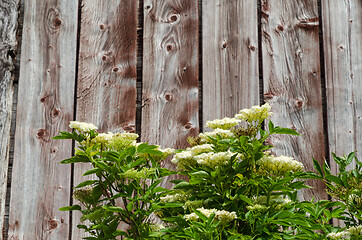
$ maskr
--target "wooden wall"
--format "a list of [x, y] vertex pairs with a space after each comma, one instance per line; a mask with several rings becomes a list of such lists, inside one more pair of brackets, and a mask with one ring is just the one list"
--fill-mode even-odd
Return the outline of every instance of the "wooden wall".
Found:
[[[342, 154], [357, 151], [362, 142], [362, 94], [362, 0], [261, 0], [248, 2], [237, 0], [85, 0], [71, 1], [49, 0], [2, 0], [0, 4], [0, 228], [4, 230], [0, 239], [79, 239], [85, 235], [75, 228], [79, 218], [75, 213], [59, 212], [58, 208], [72, 203], [72, 187], [82, 180], [80, 176], [84, 169], [78, 166], [61, 166], [58, 162], [72, 155], [72, 142], [50, 140], [60, 130], [69, 130], [68, 121], [75, 120], [92, 122], [99, 126], [101, 131], [130, 131], [140, 133], [141, 140], [167, 147], [181, 148], [186, 146], [186, 138], [197, 134], [208, 120], [234, 115], [238, 110], [269, 101], [274, 113], [272, 120], [279, 125], [295, 129], [303, 135], [296, 137], [274, 137], [270, 140], [276, 154], [290, 155], [303, 162], [308, 171], [312, 169], [312, 156], [320, 162], [330, 158], [330, 151]], [[327, 198], [320, 185], [310, 182], [315, 188], [302, 193], [301, 198]], [[17, 108], [15, 114], [11, 114], [12, 104]]]

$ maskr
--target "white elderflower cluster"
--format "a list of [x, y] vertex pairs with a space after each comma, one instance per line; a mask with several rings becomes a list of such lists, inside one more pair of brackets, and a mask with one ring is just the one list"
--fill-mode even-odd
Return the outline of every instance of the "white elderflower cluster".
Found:
[[175, 152], [175, 149], [171, 148], [167, 148], [163, 149], [159, 147], [158, 149], [157, 147], [157, 150], [163, 153], [162, 158], [166, 158]]
[[213, 145], [211, 144], [203, 144], [201, 145], [197, 145], [191, 148], [187, 148], [186, 150], [190, 151], [193, 156], [195, 156], [202, 153], [205, 153], [213, 151]]
[[[209, 218], [212, 213], [215, 213], [215, 219], [222, 222], [222, 224], [226, 224], [233, 220], [234, 220], [238, 217], [237, 216], [235, 212], [229, 212], [225, 210], [210, 209], [206, 209], [202, 207], [197, 209], [199, 211], [208, 218]], [[185, 219], [189, 221], [196, 221], [200, 218], [199, 217], [196, 213], [192, 213], [184, 216]]]
[[304, 167], [302, 163], [298, 161], [297, 161], [290, 157], [284, 156], [274, 157], [276, 156], [266, 154], [259, 160], [255, 163], [259, 166], [258, 173], [262, 175], [266, 175], [283, 176], [287, 173], [291, 171], [292, 172], [296, 172], [303, 171]]
[[207, 166], [212, 168], [216, 168], [220, 166], [225, 165], [229, 162], [230, 158], [234, 155], [232, 152], [221, 152], [215, 153], [211, 152], [209, 153], [203, 153], [199, 155], [195, 156], [195, 158], [198, 164]]
[[92, 130], [96, 130], [99, 128], [94, 125], [95, 124], [90, 123], [75, 121], [70, 121], [70, 123], [69, 127], [77, 130], [81, 132], [90, 132]]
[[194, 166], [196, 163], [196, 161], [193, 156], [191, 152], [189, 151], [183, 151], [174, 155], [171, 161], [173, 163], [178, 165], [176, 166], [180, 169], [185, 169], [185, 167], [187, 167]]
[[92, 143], [96, 143], [94, 144], [100, 143], [104, 144], [108, 143], [113, 137], [115, 135], [111, 132], [107, 132], [109, 133], [99, 133], [93, 140], [92, 138]]
[[217, 138], [215, 137], [219, 136], [223, 139], [225, 139], [235, 137], [234, 133], [231, 132], [231, 131], [218, 128], [211, 132], [200, 133], [199, 136], [200, 138], [202, 143], [206, 143], [210, 142], [210, 137]]
[[137, 179], [145, 179], [149, 177], [155, 173], [156, 169], [154, 168], [146, 169], [148, 168], [142, 168], [141, 170], [137, 170], [133, 168], [132, 168], [123, 173], [122, 173], [118, 175], [122, 178]]
[[226, 118], [220, 119], [216, 119], [211, 121], [207, 121], [205, 126], [213, 129], [218, 129], [229, 130], [233, 127], [239, 124], [241, 121], [240, 119], [232, 118], [224, 117]]
[[247, 208], [249, 211], [256, 212], [261, 212], [259, 213], [267, 211], [270, 208], [264, 205], [258, 204], [253, 204], [255, 205], [251, 205], [247, 206]]
[[120, 133], [116, 134], [116, 136], [122, 138], [132, 140], [136, 140], [138, 137], [139, 139], [139, 135], [135, 133], [125, 132]]
[[151, 231], [155, 232], [160, 231], [160, 230], [166, 228], [161, 224], [151, 224], [149, 225], [151, 230]]
[[255, 122], [261, 123], [263, 121], [272, 115], [271, 108], [271, 106], [267, 103], [261, 106], [255, 106], [251, 107], [253, 108], [240, 110], [239, 114], [237, 114], [236, 113], [235, 118], [243, 120], [250, 123]]
[[361, 238], [360, 236], [362, 235], [362, 225], [359, 225], [355, 227], [353, 226], [351, 227], [346, 230], [349, 234], [351, 236], [353, 236]]
[[326, 238], [327, 236], [330, 239], [336, 240], [345, 239], [349, 239], [350, 236], [348, 232], [342, 231], [344, 232], [332, 233], [327, 234]]
[[189, 197], [189, 195], [183, 192], [178, 192], [180, 193], [173, 194], [169, 194], [165, 196], [160, 198], [160, 202], [162, 203], [173, 202], [186, 202]]

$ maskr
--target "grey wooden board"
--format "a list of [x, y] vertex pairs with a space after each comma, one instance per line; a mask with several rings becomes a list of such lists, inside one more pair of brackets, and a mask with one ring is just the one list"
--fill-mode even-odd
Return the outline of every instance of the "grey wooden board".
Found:
[[223, 0], [204, 0], [202, 3], [202, 72], [203, 82], [202, 86], [203, 92], [202, 96], [203, 112], [203, 125], [205, 125], [206, 121], [225, 117], [232, 117], [242, 109], [250, 107], [254, 105], [259, 105], [259, 87], [258, 64], [258, 22], [257, 1]]
[[[79, 66], [76, 118], [80, 121], [91, 122], [98, 126], [100, 132], [116, 132], [123, 131], [134, 132], [136, 119], [136, 100], [137, 96], [136, 83], [137, 25], [138, 1], [127, 1], [115, 0], [113, 1], [104, 0], [100, 1], [83, 1], [82, 5], [80, 41]], [[91, 167], [87, 164], [75, 164], [74, 171], [74, 186], [87, 179], [81, 175]], [[82, 224], [80, 221], [80, 212], [73, 212], [73, 224], [72, 239], [80, 239], [86, 235], [83, 230], [76, 229], [77, 224]]]
[[[141, 133], [142, 141], [161, 145], [161, 147], [184, 148], [187, 144], [186, 140], [188, 136], [194, 136], [198, 134], [199, 127], [198, 110], [198, 57], [199, 53], [198, 36], [198, 0], [177, 0], [173, 1], [169, 0], [146, 0], [144, 3], [144, 40], [143, 45], [144, 49], [143, 66], [142, 112]], [[164, 167], [173, 169], [176, 167], [168, 160], [163, 163]], [[170, 188], [172, 184], [166, 181], [171, 179], [167, 177], [161, 186]]]
[[[263, 67], [264, 89], [264, 98], [272, 107], [274, 114], [271, 118], [276, 125], [295, 129], [302, 136], [294, 136], [276, 135], [270, 138], [270, 143], [276, 147], [271, 150], [278, 155], [284, 155], [291, 156], [303, 163], [306, 170], [313, 170], [312, 156], [320, 163], [324, 162], [325, 150], [324, 139], [320, 63], [319, 40], [319, 21], [317, 0], [297, 0], [293, 1], [273, 0], [262, 0], [261, 10]], [[299, 198], [309, 200], [315, 195], [317, 199], [327, 197], [321, 181], [307, 181], [314, 189], [303, 191]]]
[[[341, 1], [339, 0], [323, 0], [322, 4], [324, 56], [326, 80], [327, 106], [328, 135], [330, 151], [340, 155], [348, 154], [353, 151], [357, 151], [357, 155], [362, 161], [362, 129], [362, 95], [362, 11], [362, 1], [358, 0]], [[331, 159], [331, 170], [336, 173], [339, 167]]]
[[68, 130], [69, 121], [73, 119], [74, 103], [74, 91], [77, 21], [77, 1], [62, 2], [54, 0], [39, 1], [25, 0], [24, 27], [22, 41], [22, 49], [17, 114], [11, 196], [10, 204], [9, 239], [67, 239], [69, 234], [69, 213], [57, 210], [61, 207], [69, 204], [70, 180], [70, 166], [60, 165], [59, 161], [70, 157], [72, 145], [71, 141], [51, 140], [53, 136], [57, 135], [60, 130]]
[[[5, 204], [7, 185], [7, 178], [9, 158], [10, 130], [12, 114], [13, 90], [13, 82], [14, 76], [13, 72], [15, 63], [14, 58], [16, 53], [17, 41], [16, 37], [18, 12], [17, 12], [19, 1], [17, 0], [4, 0], [0, 2], [0, 229], [2, 230], [4, 226]], [[0, 240], [3, 239], [2, 234], [0, 236]]]

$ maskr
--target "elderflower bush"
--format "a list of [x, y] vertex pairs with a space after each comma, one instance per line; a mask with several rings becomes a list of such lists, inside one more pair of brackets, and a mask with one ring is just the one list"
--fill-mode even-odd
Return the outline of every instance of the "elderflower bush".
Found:
[[[169, 148], [163, 149], [159, 146], [136, 142], [138, 135], [134, 133], [123, 132], [119, 133], [105, 133], [97, 132], [97, 127], [90, 123], [72, 121], [68, 127], [75, 129], [71, 132], [62, 132], [53, 139], [71, 139], [77, 141], [77, 147], [75, 151], [75, 156], [64, 160], [60, 163], [67, 164], [73, 163], [89, 165], [90, 169], [83, 174], [84, 176], [93, 175], [93, 180], [86, 180], [76, 185], [73, 197], [81, 203], [77, 205], [61, 208], [61, 210], [76, 210], [82, 213], [81, 220], [90, 222], [76, 226], [89, 233], [90, 237], [84, 239], [115, 239], [120, 237], [130, 239], [146, 239], [152, 231], [162, 230], [162, 226], [149, 222], [149, 217], [158, 207], [154, 204], [167, 190], [158, 186], [164, 177], [174, 173], [170, 170], [159, 167], [162, 161], [175, 151]], [[120, 223], [128, 225], [128, 230], [119, 229]], [[119, 206], [122, 201], [123, 207]]]
[[[160, 199], [160, 206], [166, 202], [175, 206], [166, 208], [160, 208], [157, 214], [164, 222], [165, 228], [153, 236], [163, 239], [328, 239], [327, 234], [340, 229], [329, 225], [332, 216], [341, 216], [343, 211], [339, 203], [312, 201], [299, 202], [297, 198], [297, 191], [308, 187], [301, 178], [318, 178], [317, 174], [310, 172], [304, 172], [304, 167], [302, 163], [288, 156], [276, 156], [270, 153], [272, 146], [263, 144], [272, 134], [280, 134], [299, 135], [294, 130], [276, 126], [268, 119], [272, 114], [269, 104], [242, 110], [232, 118], [226, 118], [207, 121], [206, 126], [211, 130], [189, 139], [190, 147], [175, 154], [171, 162], [175, 164], [180, 174], [186, 176], [188, 180], [171, 180], [175, 185], [172, 191]], [[322, 209], [317, 217], [312, 211], [316, 209]], [[262, 129], [262, 122], [266, 122], [267, 130]], [[349, 200], [358, 202], [356, 197], [352, 196]]]

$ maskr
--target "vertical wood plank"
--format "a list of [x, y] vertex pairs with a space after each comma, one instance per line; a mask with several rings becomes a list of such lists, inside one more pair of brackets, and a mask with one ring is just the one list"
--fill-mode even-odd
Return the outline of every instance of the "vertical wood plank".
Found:
[[[265, 100], [271, 104], [273, 113], [272, 120], [275, 124], [295, 129], [301, 136], [294, 137], [278, 135], [270, 139], [271, 143], [276, 146], [273, 150], [277, 155], [286, 155], [291, 156], [300, 161], [305, 165], [306, 170], [313, 170], [312, 156], [320, 162], [324, 162], [325, 151], [323, 129], [322, 99], [320, 71], [319, 35], [319, 24], [317, 0], [297, 0], [293, 1], [273, 0], [262, 0], [262, 54], [263, 58], [264, 94]], [[318, 198], [327, 198], [320, 182], [309, 181], [314, 189], [303, 191], [301, 198], [309, 200], [314, 196]]]
[[249, 2], [237, 0], [202, 0], [202, 42], [203, 48], [202, 52], [203, 100], [203, 123], [205, 126], [206, 121], [227, 116], [232, 117], [242, 109], [251, 107], [259, 104], [259, 87], [258, 64], [258, 24], [257, 1], [251, 1]]
[[[18, 12], [17, 11], [19, 4], [19, 0], [5, 0], [0, 2], [0, 230], [2, 230], [4, 226], [5, 204], [7, 185], [7, 178], [9, 158], [10, 128], [11, 125], [13, 96], [13, 81], [14, 77], [13, 73], [15, 61], [14, 60], [17, 43], [16, 37]], [[0, 235], [0, 240], [3, 239], [3, 234]]]
[[[198, 43], [198, 0], [145, 0], [144, 5], [144, 31], [143, 84], [142, 97], [143, 103], [141, 129], [141, 133], [142, 141], [160, 145], [163, 147], [181, 148], [187, 145], [186, 140], [188, 136], [194, 136], [198, 134], [198, 51], [199, 46]], [[165, 161], [165, 167], [174, 168], [170, 161]], [[164, 187], [170, 187], [170, 183], [164, 182]]]
[[[136, 85], [137, 25], [138, 1], [125, 1], [117, 0], [111, 1], [105, 0], [95, 1], [85, 0], [82, 7], [81, 20], [80, 46], [79, 61], [79, 73], [77, 95], [77, 103], [76, 118], [80, 121], [91, 122], [98, 126], [100, 132], [114, 132], [125, 131], [134, 132], [136, 119], [136, 100], [137, 96]], [[72, 239], [80, 239], [85, 236], [84, 231], [76, 228], [76, 224], [80, 224], [80, 217], [79, 213], [73, 213], [73, 224]], [[76, 185], [87, 178], [81, 176], [90, 166], [76, 164], [74, 170], [74, 184]]]
[[59, 212], [59, 208], [69, 203], [70, 181], [70, 166], [60, 165], [58, 161], [71, 156], [71, 141], [62, 141], [50, 140], [61, 130], [68, 130], [69, 121], [73, 119], [74, 103], [74, 89], [77, 21], [77, 1], [38, 0], [40, 1], [25, 0], [25, 10], [19, 88], [19, 93], [15, 139], [14, 158], [10, 207], [9, 232], [9, 239], [68, 239], [69, 231], [69, 212]]
[[[326, 73], [327, 114], [329, 146], [331, 152], [335, 152], [338, 155], [348, 154], [353, 151], [357, 151], [357, 156], [362, 159], [361, 149], [362, 139], [362, 81], [362, 1], [358, 0], [322, 0], [322, 7], [323, 38], [324, 48], [324, 57]], [[338, 166], [331, 160], [331, 170], [336, 174], [338, 170]]]

